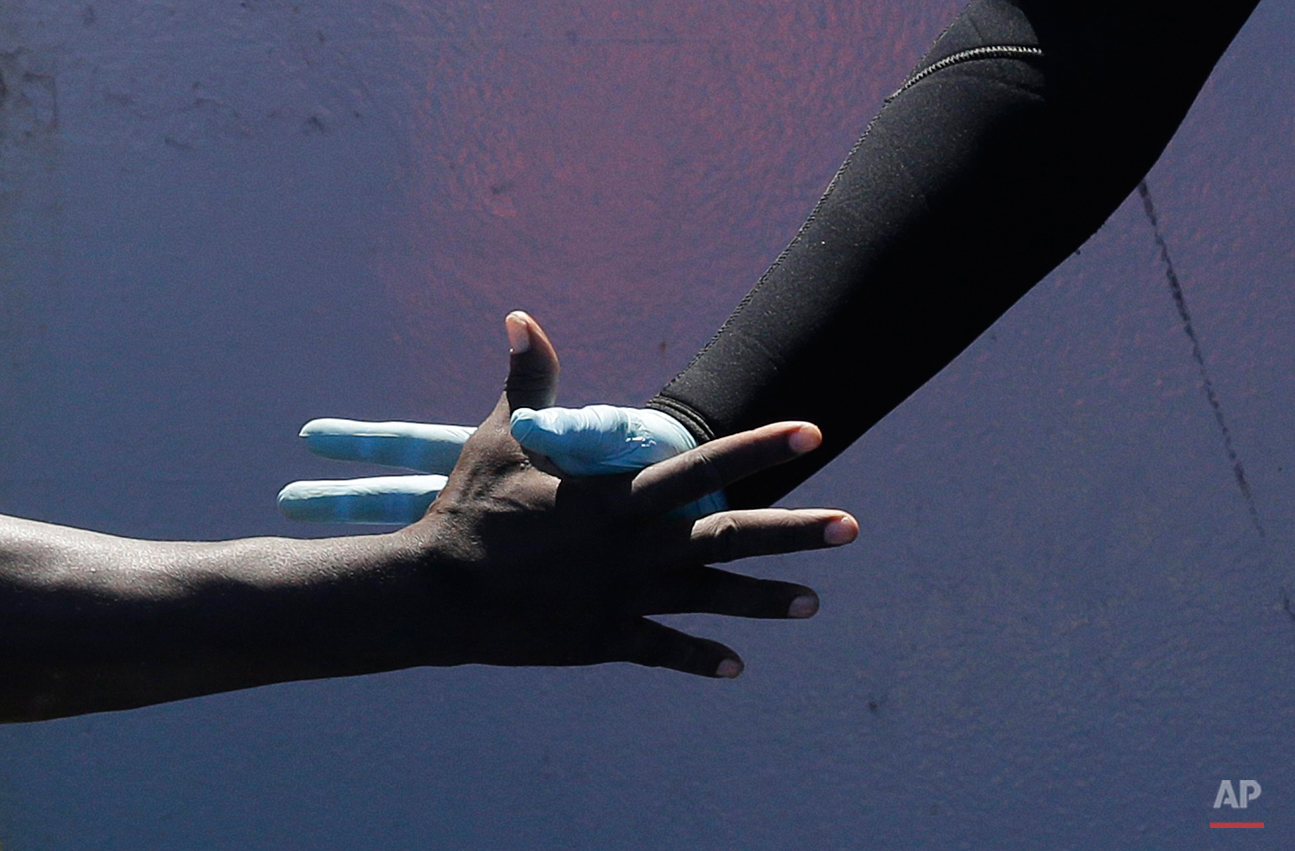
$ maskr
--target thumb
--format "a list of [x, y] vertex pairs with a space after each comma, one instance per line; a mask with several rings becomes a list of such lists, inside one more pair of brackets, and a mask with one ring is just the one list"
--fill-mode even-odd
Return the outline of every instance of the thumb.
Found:
[[509, 375], [504, 389], [510, 411], [520, 408], [541, 408], [551, 406], [555, 400], [560, 369], [557, 355], [546, 334], [535, 319], [523, 311], [514, 311], [507, 315], [505, 322], [511, 350]]
[[[576, 475], [587, 475], [593, 472], [621, 472], [614, 462], [640, 445], [630, 442], [633, 436], [626, 410], [608, 405], [593, 405], [578, 409], [550, 407], [540, 410], [526, 408], [512, 411], [511, 431], [514, 438], [526, 449], [553, 459], [564, 472]], [[648, 461], [628, 468], [637, 469], [652, 462]], [[602, 469], [609, 465], [614, 469]]]

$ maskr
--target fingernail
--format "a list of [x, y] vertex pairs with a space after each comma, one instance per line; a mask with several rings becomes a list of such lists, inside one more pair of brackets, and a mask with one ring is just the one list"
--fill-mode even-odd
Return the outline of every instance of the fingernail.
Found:
[[524, 353], [530, 349], [530, 336], [528, 327], [523, 314], [515, 311], [506, 317], [506, 326], [511, 352], [515, 354]]
[[788, 618], [807, 618], [811, 617], [818, 611], [819, 605], [819, 601], [817, 597], [813, 595], [803, 595], [794, 599], [790, 605], [787, 614]]
[[741, 674], [744, 666], [738, 659], [727, 658], [720, 663], [716, 671], [717, 677], [733, 679]]
[[859, 530], [857, 523], [852, 517], [842, 517], [832, 521], [824, 528], [824, 542], [830, 545], [837, 546], [851, 542], [857, 537]]
[[793, 452], [800, 454], [808, 452], [818, 447], [822, 440], [821, 433], [818, 428], [812, 425], [807, 425], [800, 428], [791, 434], [789, 438], [789, 445]]

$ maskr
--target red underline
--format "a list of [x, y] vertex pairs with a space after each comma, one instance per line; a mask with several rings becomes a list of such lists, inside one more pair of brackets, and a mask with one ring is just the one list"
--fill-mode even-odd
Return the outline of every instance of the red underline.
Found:
[[1210, 828], [1251, 828], [1256, 829], [1265, 827], [1263, 822], [1214, 822], [1210, 823]]

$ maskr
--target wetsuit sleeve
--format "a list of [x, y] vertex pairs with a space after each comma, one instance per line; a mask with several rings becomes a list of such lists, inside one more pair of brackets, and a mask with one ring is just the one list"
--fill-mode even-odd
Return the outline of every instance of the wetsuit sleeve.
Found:
[[777, 420], [809, 420], [823, 427], [825, 446], [809, 456], [741, 483], [727, 492], [734, 507], [768, 506], [811, 475], [944, 367], [1030, 288], [1083, 243], [1119, 205], [1159, 156], [1219, 58], [1258, 1], [1244, 0], [1191, 5], [1161, 0], [1115, 2], [978, 0], [969, 5], [875, 118], [795, 238], [691, 364], [647, 404], [677, 417], [700, 442]]

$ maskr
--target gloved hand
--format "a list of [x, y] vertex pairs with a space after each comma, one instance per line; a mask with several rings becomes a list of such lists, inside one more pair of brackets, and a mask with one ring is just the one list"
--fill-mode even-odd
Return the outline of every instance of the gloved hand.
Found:
[[[337, 460], [366, 462], [418, 471], [423, 474], [322, 481], [297, 481], [286, 486], [277, 497], [280, 510], [291, 519], [327, 522], [407, 524], [420, 520], [441, 489], [458, 459], [461, 448], [476, 429], [466, 427], [402, 422], [373, 423], [338, 419], [318, 419], [307, 423], [300, 433], [312, 453]], [[511, 416], [511, 434], [528, 452], [544, 456], [566, 475], [612, 475], [640, 469], [696, 447], [692, 435], [672, 417], [656, 410], [597, 405], [581, 408], [517, 409]], [[715, 493], [682, 509], [684, 517], [702, 517], [728, 508], [722, 493]]]

